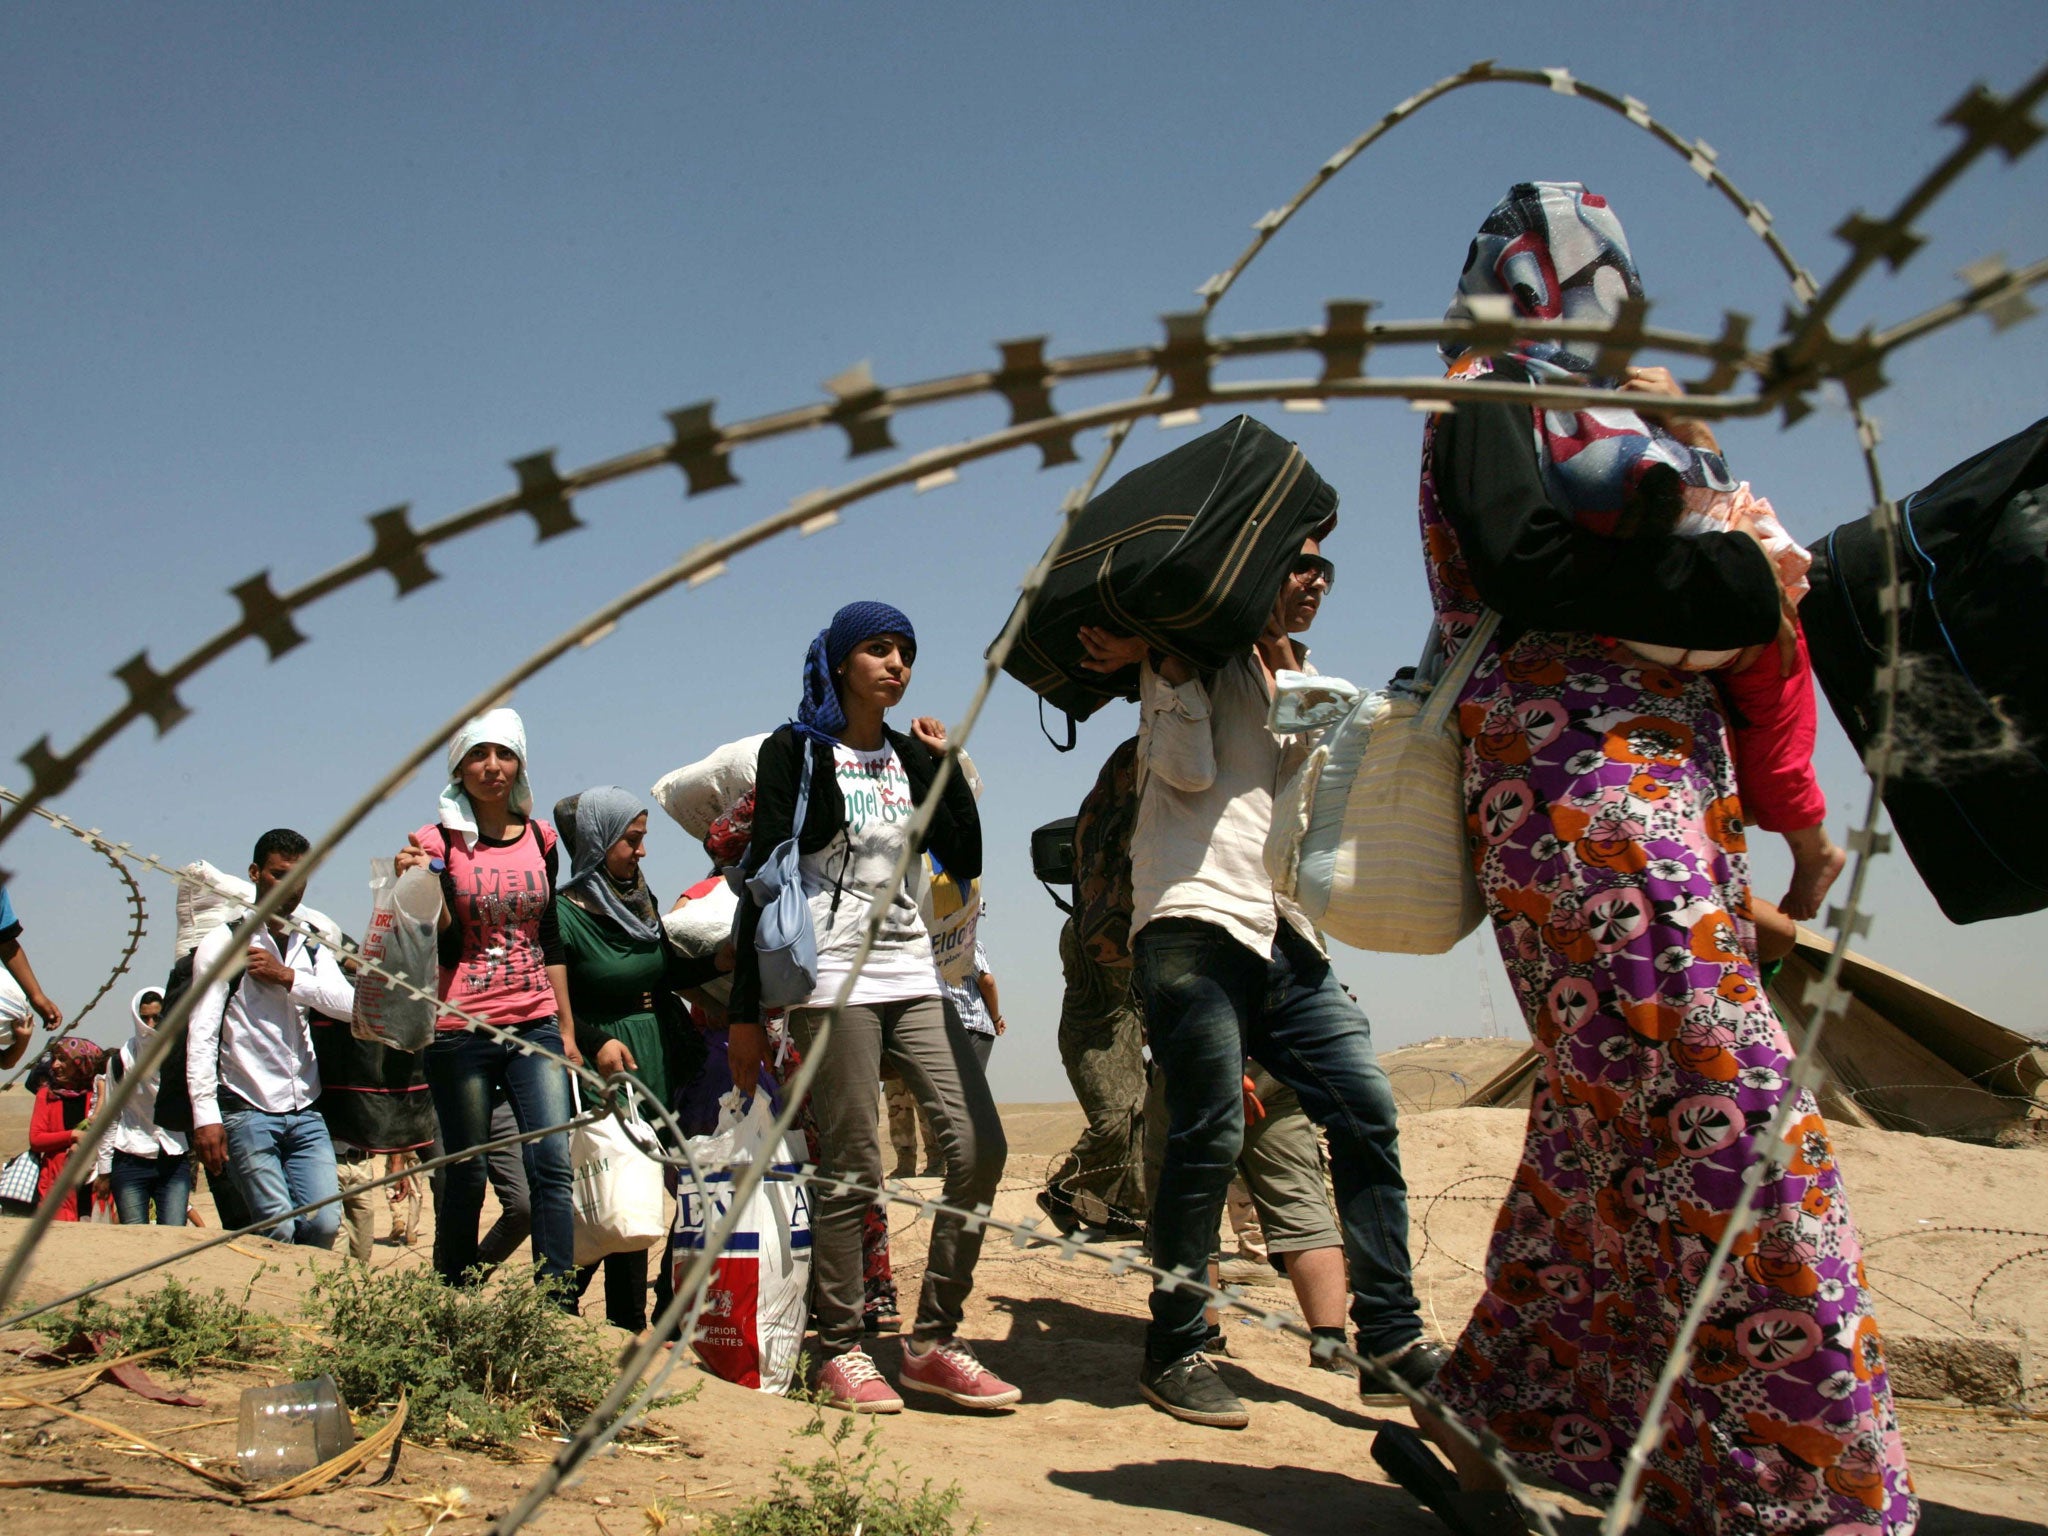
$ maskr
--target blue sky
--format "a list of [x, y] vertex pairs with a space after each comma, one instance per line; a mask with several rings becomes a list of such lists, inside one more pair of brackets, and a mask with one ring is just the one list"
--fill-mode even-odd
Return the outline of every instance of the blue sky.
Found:
[[[366, 514], [406, 501], [422, 523], [508, 489], [507, 461], [552, 445], [567, 466], [665, 439], [662, 411], [713, 396], [725, 422], [821, 398], [818, 383], [863, 358], [891, 384], [987, 365], [995, 339], [1046, 333], [1057, 353], [1139, 343], [1243, 247], [1250, 223], [1391, 104], [1475, 58], [1572, 69], [1708, 140], [1817, 274], [1839, 259], [1829, 232], [1853, 206], [1879, 211], [1954, 141], [1936, 121], [1974, 79], [2011, 89], [2048, 51], [2048, 14], [2037, 5], [1576, 5], [1567, 13], [1473, 5], [761, 5], [8, 7], [0, 19], [0, 587], [2, 784], [24, 783], [12, 755], [45, 732], [68, 744], [120, 700], [108, 671], [145, 646], [162, 663], [234, 617], [226, 589], [262, 568], [287, 585], [367, 548]], [[166, 738], [131, 729], [64, 798], [62, 808], [148, 851], [240, 869], [257, 832], [279, 823], [314, 833], [463, 699], [599, 603], [694, 544], [873, 467], [821, 432], [740, 454], [741, 487], [686, 501], [670, 472], [583, 497], [584, 531], [537, 548], [524, 522], [477, 534], [434, 556], [444, 579], [402, 602], [368, 582], [301, 616], [312, 642], [274, 666], [246, 646], [184, 690], [194, 715]], [[842, 600], [880, 596], [913, 614], [922, 648], [908, 708], [953, 718], [1076, 469], [1039, 472], [1032, 452], [969, 467], [953, 487], [866, 502], [828, 533], [743, 556], [724, 579], [669, 597], [520, 690], [541, 801], [603, 781], [643, 790], [666, 770], [790, 714], [805, 641]], [[1711, 331], [1730, 307], [1775, 326], [1785, 290], [1758, 243], [1678, 160], [1603, 112], [1535, 89], [1467, 91], [1399, 129], [1328, 189], [1223, 304], [1217, 331], [1311, 324], [1329, 297], [1371, 297], [1398, 318], [1440, 313], [1476, 221], [1514, 179], [1581, 178], [1616, 203], [1663, 323]], [[1028, 874], [1028, 828], [1071, 810], [1130, 717], [1106, 711], [1065, 759], [1041, 741], [1030, 697], [1005, 682], [973, 746], [988, 783], [990, 947], [1013, 1027], [992, 1068], [1002, 1098], [1065, 1097], [1055, 1046], [1057, 912]], [[1426, 617], [1412, 507], [1420, 418], [1392, 403], [1276, 419], [1343, 493], [1339, 587], [1313, 637], [1324, 670], [1372, 683], [1414, 655]], [[2048, 373], [2038, 328], [1995, 335], [1977, 319], [1897, 357], [1877, 399], [1898, 494], [2040, 414]], [[1872, 953], [2020, 1028], [2039, 1029], [2043, 917], [1954, 929], [1898, 858], [1876, 875]], [[1903, 272], [1866, 281], [1843, 322], [1903, 317], [1955, 291], [1954, 269], [1993, 250], [2022, 263], [2048, 250], [2048, 154], [1979, 166], [1921, 225], [1931, 243]], [[75, 1009], [117, 949], [123, 912], [112, 876], [68, 839], [31, 825], [0, 852], [45, 985]], [[1520, 1024], [1490, 951], [1433, 959], [1339, 958], [1386, 1042]], [[1725, 433], [1731, 460], [1805, 537], [1860, 514], [1867, 498], [1845, 415], [1823, 410], [1791, 432], [1756, 422]], [[315, 877], [310, 900], [354, 929], [365, 917], [367, 861], [430, 816], [437, 775], [419, 776]], [[1002, 407], [981, 401], [902, 417], [906, 450], [1000, 426]], [[1826, 712], [1821, 763], [1837, 833], [1864, 799], [1853, 761]], [[700, 854], [657, 818], [649, 873], [665, 896], [701, 874]], [[150, 875], [146, 980], [170, 961], [172, 888]], [[1182, 439], [1139, 426], [1123, 468]], [[1758, 886], [1781, 890], [1786, 861], [1760, 838]]]

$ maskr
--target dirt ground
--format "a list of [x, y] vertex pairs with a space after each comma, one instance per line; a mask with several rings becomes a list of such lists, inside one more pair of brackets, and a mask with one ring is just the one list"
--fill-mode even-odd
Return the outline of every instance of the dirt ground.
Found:
[[[1252, 1427], [1237, 1433], [1183, 1426], [1144, 1405], [1134, 1383], [1147, 1300], [1146, 1282], [990, 1237], [964, 1329], [990, 1366], [1025, 1389], [1020, 1409], [995, 1418], [916, 1406], [883, 1424], [883, 1449], [916, 1479], [961, 1483], [965, 1510], [991, 1532], [1302, 1533], [1370, 1529], [1396, 1536], [1433, 1536], [1443, 1528], [1382, 1478], [1367, 1454], [1377, 1413], [1357, 1405], [1354, 1382], [1310, 1367], [1302, 1345], [1241, 1318], [1229, 1323], [1225, 1374], [1253, 1407]], [[21, 1408], [0, 1410], [0, 1531], [55, 1536], [282, 1536], [287, 1531], [424, 1532], [430, 1515], [416, 1500], [456, 1485], [468, 1490], [467, 1515], [444, 1525], [451, 1536], [477, 1531], [531, 1480], [536, 1467], [407, 1444], [394, 1482], [371, 1490], [363, 1473], [338, 1490], [276, 1505], [246, 1505], [97, 1429]], [[1837, 1141], [1889, 1332], [1969, 1332], [1972, 1306], [2002, 1330], [2048, 1328], [2048, 1278], [2038, 1257], [1995, 1267], [2048, 1241], [2048, 1149], [1989, 1149], [1885, 1132], [1840, 1130]], [[1418, 1293], [1431, 1331], [1455, 1337], [1472, 1303], [1493, 1207], [1521, 1144], [1521, 1111], [1443, 1108], [1512, 1057], [1513, 1043], [1466, 1041], [1411, 1048], [1388, 1058], [1404, 1101], [1403, 1154], [1411, 1186]], [[669, 1443], [607, 1453], [529, 1526], [543, 1536], [645, 1536], [641, 1507], [659, 1496], [688, 1512], [711, 1512], [765, 1489], [780, 1456], [812, 1457], [816, 1443], [793, 1438], [808, 1409], [718, 1382], [687, 1366], [675, 1379], [703, 1381], [696, 1401], [652, 1416]], [[1929, 1536], [2014, 1536], [2048, 1530], [2048, 1413], [2039, 1391], [2020, 1412], [1909, 1400], [1900, 1404]], [[280, 1378], [258, 1369], [200, 1376], [201, 1408], [159, 1406], [104, 1382], [68, 1403], [182, 1450], [232, 1463], [236, 1394]], [[200, 1239], [203, 1233], [83, 1225], [56, 1229], [38, 1256], [24, 1295], [31, 1302]], [[190, 1284], [225, 1286], [278, 1313], [295, 1313], [307, 1267], [328, 1259], [247, 1238], [174, 1266]], [[996, 1213], [1024, 1219], [1043, 1171], [1079, 1128], [1074, 1105], [1005, 1105], [1013, 1159]], [[915, 1212], [897, 1209], [893, 1247], [899, 1283], [914, 1295], [925, 1242]], [[16, 1480], [90, 1471], [110, 1481], [81, 1492], [15, 1487]], [[0, 1150], [21, 1142], [19, 1097], [0, 1095]], [[378, 1247], [378, 1265], [423, 1263], [423, 1248]], [[1292, 1304], [1276, 1276], [1246, 1294], [1276, 1308]], [[1588, 1536], [1594, 1526], [1585, 1509], [1562, 1501], [1567, 1531]], [[10, 1251], [23, 1223], [0, 1220], [0, 1257]], [[8, 1385], [27, 1380], [11, 1357], [0, 1361]], [[30, 1340], [22, 1329], [0, 1337], [9, 1352]], [[897, 1346], [884, 1340], [875, 1353], [891, 1369]]]

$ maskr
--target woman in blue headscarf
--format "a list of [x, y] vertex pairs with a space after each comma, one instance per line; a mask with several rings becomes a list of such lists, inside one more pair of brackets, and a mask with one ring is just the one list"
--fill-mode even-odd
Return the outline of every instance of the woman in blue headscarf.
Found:
[[[584, 1059], [602, 1072], [631, 1074], [663, 1107], [672, 1107], [677, 1092], [694, 1078], [706, 1055], [701, 1038], [684, 1014], [674, 994], [711, 978], [713, 966], [684, 958], [664, 936], [657, 905], [641, 870], [649, 810], [638, 797], [618, 786], [600, 786], [556, 803], [553, 817], [571, 856], [571, 876], [558, 887], [557, 916], [578, 1045]], [[606, 1317], [614, 1325], [636, 1333], [647, 1326], [647, 1249], [606, 1256]], [[665, 1262], [655, 1277], [655, 1308], [665, 1307], [671, 1290]], [[596, 1270], [594, 1263], [579, 1270], [578, 1295], [587, 1288]]]
[[[810, 1092], [823, 1172], [876, 1188], [883, 1179], [877, 1085], [885, 1055], [931, 1114], [946, 1160], [945, 1202], [956, 1207], [986, 1206], [993, 1199], [1008, 1152], [1001, 1124], [969, 1036], [944, 1008], [931, 943], [919, 911], [923, 862], [916, 859], [881, 919], [877, 938], [839, 1010], [833, 1012], [871, 920], [873, 899], [902, 861], [910, 818], [929, 798], [948, 740], [939, 720], [918, 717], [907, 735], [886, 727], [885, 714], [907, 691], [917, 647], [910, 618], [883, 602], [843, 606], [808, 648], [799, 716], [766, 739], [758, 754], [752, 837], [743, 869], [750, 876], [792, 832], [801, 783], [808, 807], [797, 837], [802, 882], [818, 940], [815, 990], [788, 1015], [794, 1040], [807, 1053], [829, 1017], [832, 1023]], [[825, 1361], [817, 1385], [835, 1405], [856, 1412], [898, 1412], [903, 1402], [862, 1347], [863, 1300], [862, 1227], [872, 1195], [826, 1188], [814, 1192], [812, 1217], [817, 1329]], [[982, 1240], [957, 1217], [936, 1220], [912, 1338], [903, 1352], [902, 1385], [975, 1409], [1006, 1408], [1022, 1395], [983, 1367], [957, 1333]], [[736, 934], [729, 1046], [737, 1086], [751, 1092], [766, 1048], [755, 937], [760, 909], [743, 899]], [[981, 832], [975, 800], [962, 773], [947, 780], [924, 843], [948, 872], [966, 882], [982, 871]]]

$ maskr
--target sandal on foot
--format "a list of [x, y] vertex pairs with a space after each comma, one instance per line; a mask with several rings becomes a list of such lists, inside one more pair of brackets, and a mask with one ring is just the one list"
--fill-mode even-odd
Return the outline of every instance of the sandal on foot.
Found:
[[1458, 1536], [1516, 1536], [1529, 1530], [1524, 1515], [1511, 1494], [1492, 1490], [1468, 1491], [1461, 1489], [1454, 1473], [1416, 1431], [1400, 1424], [1386, 1423], [1378, 1427], [1371, 1450], [1374, 1461], [1395, 1481], [1442, 1520]]

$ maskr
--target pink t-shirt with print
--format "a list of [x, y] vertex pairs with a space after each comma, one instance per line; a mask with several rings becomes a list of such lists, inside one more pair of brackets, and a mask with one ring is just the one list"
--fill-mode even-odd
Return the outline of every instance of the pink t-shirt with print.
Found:
[[[558, 1002], [547, 974], [543, 927], [552, 927], [552, 893], [545, 850], [555, 844], [556, 834], [546, 823], [534, 820], [508, 843], [495, 844], [429, 824], [414, 835], [431, 856], [445, 858], [444, 898], [452, 891], [453, 921], [462, 933], [462, 954], [455, 966], [441, 966], [439, 998], [488, 1023], [507, 1028], [555, 1014]], [[462, 1029], [461, 1020], [445, 1015], [436, 1024], [442, 1032]]]

